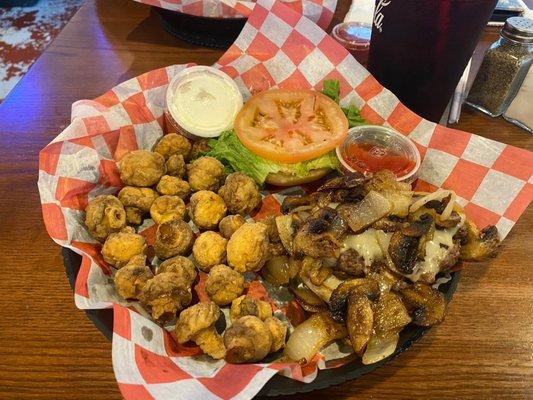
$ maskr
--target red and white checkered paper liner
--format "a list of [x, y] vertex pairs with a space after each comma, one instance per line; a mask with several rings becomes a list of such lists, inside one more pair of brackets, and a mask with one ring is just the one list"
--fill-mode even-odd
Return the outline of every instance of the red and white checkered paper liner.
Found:
[[[217, 18], [243, 18], [248, 17], [255, 5], [255, 1], [239, 0], [134, 0], [140, 3], [158, 7], [173, 11], [178, 11], [190, 15]], [[283, 3], [288, 7], [310, 19], [324, 29], [326, 29], [331, 21], [336, 8], [337, 0], [284, 0]]]
[[[40, 152], [39, 189], [46, 228], [52, 239], [62, 246], [69, 247], [83, 256], [75, 288], [75, 304], [82, 309], [114, 307], [113, 364], [122, 395], [127, 399], [250, 399], [277, 372], [301, 381], [311, 381], [325, 364], [320, 356], [309, 366], [302, 368], [294, 364], [229, 365], [223, 361], [211, 362], [196, 359], [199, 349], [175, 345], [166, 331], [118, 301], [109, 275], [110, 269], [99, 255], [100, 246], [90, 236], [83, 225], [84, 209], [89, 199], [103, 193], [115, 193], [122, 185], [115, 162], [129, 151], [138, 148], [150, 149], [163, 132], [166, 87], [170, 79], [190, 64], [173, 66], [149, 72], [121, 84], [94, 100], [81, 100], [73, 104], [71, 124]], [[355, 103], [369, 122], [391, 126], [415, 141], [423, 157], [417, 189], [430, 190], [440, 187], [454, 190], [469, 217], [479, 225], [496, 224], [505, 237], [533, 198], [533, 158], [530, 152], [464, 132], [447, 128], [425, 120], [403, 106], [391, 92], [384, 88], [342, 47], [309, 19], [274, 0], [259, 0], [238, 39], [215, 65], [233, 78], [245, 95], [277, 86], [287, 88], [321, 88], [324, 79], [340, 80], [342, 104]], [[260, 215], [279, 210], [279, 197], [272, 195], [266, 197]], [[149, 242], [153, 240], [154, 228], [143, 231]]]

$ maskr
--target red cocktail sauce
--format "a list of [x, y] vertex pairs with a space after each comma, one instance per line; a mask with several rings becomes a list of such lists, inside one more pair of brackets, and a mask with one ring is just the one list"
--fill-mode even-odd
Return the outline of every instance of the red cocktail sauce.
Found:
[[411, 160], [403, 155], [396, 152], [392, 149], [369, 143], [349, 143], [346, 149], [344, 160], [351, 167], [364, 174], [373, 173], [385, 169], [391, 170], [397, 177], [401, 177], [412, 171], [416, 164], [415, 161]]

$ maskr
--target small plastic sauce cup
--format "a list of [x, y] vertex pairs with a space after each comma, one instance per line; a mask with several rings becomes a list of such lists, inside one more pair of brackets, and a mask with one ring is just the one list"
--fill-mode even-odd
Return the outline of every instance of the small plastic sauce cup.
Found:
[[177, 74], [169, 83], [166, 94], [166, 104], [165, 117], [167, 124], [172, 131], [180, 133], [192, 140], [203, 138], [210, 138], [219, 136], [223, 131], [231, 128], [236, 115], [244, 103], [242, 95], [234, 81], [225, 73], [215, 68], [204, 66], [194, 66], [185, 69]]
[[372, 29], [371, 25], [363, 23], [353, 22], [346, 22], [336, 25], [332, 30], [332, 36], [355, 57], [357, 61], [363, 65], [367, 66]]
[[384, 126], [367, 125], [351, 128], [342, 144], [336, 148], [336, 153], [341, 163], [343, 170], [349, 172], [359, 172], [370, 177], [374, 172], [384, 169], [391, 169], [395, 174], [398, 181], [412, 183], [417, 179], [421, 161], [420, 154], [415, 144], [405, 136], [394, 130]]

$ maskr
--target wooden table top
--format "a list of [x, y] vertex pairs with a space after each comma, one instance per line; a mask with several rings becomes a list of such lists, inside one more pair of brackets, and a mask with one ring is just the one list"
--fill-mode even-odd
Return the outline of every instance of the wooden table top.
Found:
[[[37, 189], [38, 152], [69, 123], [71, 102], [81, 98], [93, 98], [120, 82], [149, 70], [175, 63], [194, 62], [209, 65], [219, 58], [222, 52], [186, 44], [165, 33], [148, 7], [126, 0], [88, 1], [0, 107], [0, 331], [0, 399], [117, 399], [121, 397], [114, 378], [111, 360], [111, 345], [74, 304], [73, 296], [64, 272], [60, 250], [47, 235], [43, 226]], [[407, 399], [533, 399], [533, 291], [530, 252], [533, 247], [533, 211], [530, 207], [508, 237], [499, 256], [488, 265], [473, 265], [464, 271], [444, 324], [434, 328], [417, 344], [387, 366], [349, 383], [292, 399], [346, 398]], [[459, 128], [532, 150], [533, 137], [504, 121], [491, 119], [471, 110], [464, 110]], [[343, 0], [337, 15], [345, 15], [348, 4]], [[495, 35], [493, 31], [483, 37], [491, 42]]]

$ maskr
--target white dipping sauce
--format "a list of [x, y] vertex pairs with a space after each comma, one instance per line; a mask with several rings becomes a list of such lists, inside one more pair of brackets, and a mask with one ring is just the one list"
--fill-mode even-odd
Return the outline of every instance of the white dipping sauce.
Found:
[[243, 102], [242, 96], [233, 80], [221, 71], [210, 67], [198, 66], [188, 68], [177, 75], [171, 82], [167, 91], [167, 109], [174, 120], [185, 132], [192, 135], [206, 138], [219, 136], [224, 131], [232, 128], [236, 115], [242, 106]]

